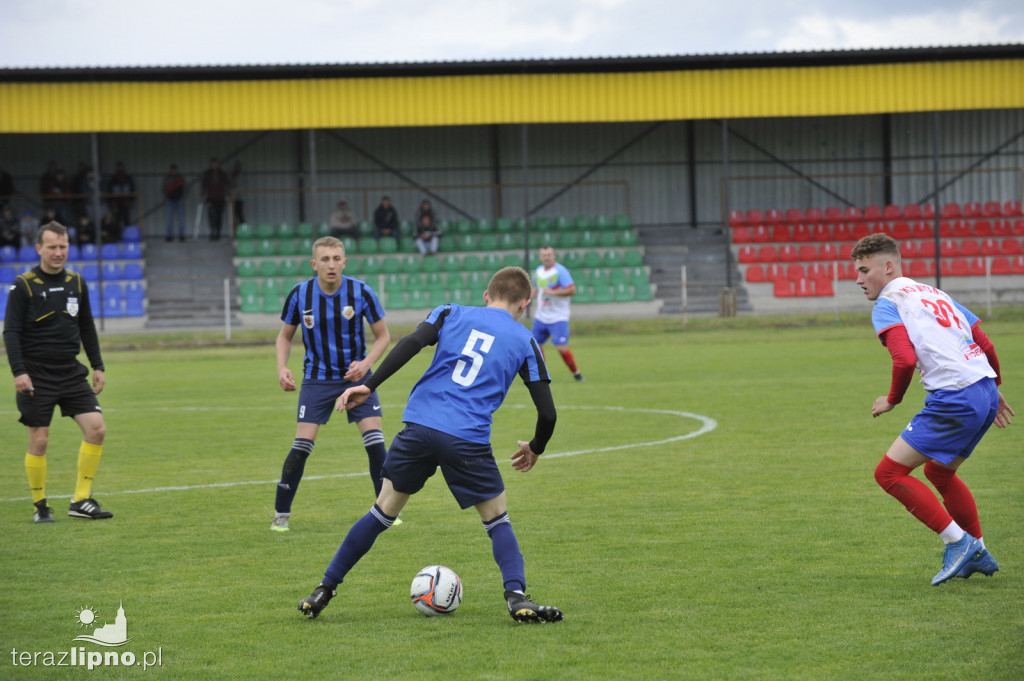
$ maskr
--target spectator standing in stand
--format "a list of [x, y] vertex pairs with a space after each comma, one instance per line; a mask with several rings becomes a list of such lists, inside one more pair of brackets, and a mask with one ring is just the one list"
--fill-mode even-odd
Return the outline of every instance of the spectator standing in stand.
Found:
[[185, 241], [185, 223], [184, 204], [185, 178], [180, 172], [176, 164], [171, 164], [168, 173], [163, 180], [163, 190], [166, 202], [166, 233], [165, 240], [169, 242], [174, 241], [174, 223], [178, 222], [178, 237], [180, 241]]
[[233, 166], [230, 176], [232, 198], [233, 216], [233, 228], [235, 228], [240, 224], [245, 222], [244, 209], [243, 189], [245, 180], [242, 175], [243, 166], [240, 160], [236, 160]]
[[131, 224], [131, 212], [134, 201], [135, 187], [133, 178], [127, 172], [124, 162], [118, 161], [114, 175], [109, 179], [107, 193], [112, 195], [108, 201], [117, 220], [118, 228], [122, 229]]
[[201, 184], [202, 192], [201, 203], [208, 204], [210, 232], [210, 240], [219, 240], [221, 232], [223, 214], [225, 203], [231, 193], [231, 184], [230, 179], [220, 166], [219, 159], [211, 157], [208, 168], [204, 173]]

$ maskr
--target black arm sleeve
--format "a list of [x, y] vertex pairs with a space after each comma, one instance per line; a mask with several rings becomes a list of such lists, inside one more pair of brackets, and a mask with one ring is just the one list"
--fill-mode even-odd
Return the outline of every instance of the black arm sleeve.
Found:
[[21, 340], [21, 335], [27, 302], [27, 295], [24, 289], [24, 280], [17, 279], [10, 292], [5, 313], [4, 328], [4, 341], [6, 348], [6, 352], [13, 375], [16, 377], [27, 372], [23, 359]]
[[530, 441], [530, 448], [537, 456], [543, 453], [553, 433], [557, 417], [557, 413], [548, 381], [534, 381], [526, 384], [537, 411], [537, 420], [534, 439]]
[[437, 343], [438, 329], [433, 325], [423, 321], [414, 332], [402, 338], [381, 362], [376, 370], [364, 384], [373, 392], [380, 385], [409, 361], [425, 347]]
[[82, 278], [78, 276], [80, 308], [78, 319], [82, 343], [92, 369], [101, 371], [105, 370], [102, 358], [99, 340], [92, 311], [86, 283]]

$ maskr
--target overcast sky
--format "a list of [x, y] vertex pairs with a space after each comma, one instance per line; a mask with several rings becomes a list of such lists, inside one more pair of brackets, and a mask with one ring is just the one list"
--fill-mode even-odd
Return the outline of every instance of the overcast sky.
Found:
[[507, 0], [61, 0], [0, 0], [0, 67], [291, 64], [448, 61], [668, 55], [1024, 43], [1024, 0]]

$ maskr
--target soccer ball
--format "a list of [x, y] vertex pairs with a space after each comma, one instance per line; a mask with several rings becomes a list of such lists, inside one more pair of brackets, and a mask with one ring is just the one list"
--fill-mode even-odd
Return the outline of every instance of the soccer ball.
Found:
[[433, 565], [422, 568], [413, 579], [410, 592], [413, 604], [423, 615], [430, 616], [448, 614], [454, 612], [460, 605], [463, 594], [463, 589], [461, 580], [455, 572], [448, 567], [437, 565]]

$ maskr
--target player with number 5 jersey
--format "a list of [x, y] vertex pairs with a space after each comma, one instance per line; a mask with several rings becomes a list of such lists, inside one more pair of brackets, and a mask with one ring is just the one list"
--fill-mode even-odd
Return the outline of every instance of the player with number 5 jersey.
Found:
[[484, 294], [485, 308], [447, 304], [435, 309], [383, 359], [377, 371], [362, 384], [348, 388], [337, 401], [338, 411], [353, 409], [426, 346], [437, 345], [430, 365], [411, 392], [403, 417], [405, 426], [390, 445], [382, 472], [383, 484], [375, 505], [352, 526], [313, 593], [300, 602], [299, 611], [313, 619], [325, 607], [356, 562], [371, 549], [377, 537], [393, 523], [413, 493], [418, 492], [438, 468], [461, 509], [475, 507], [491, 541], [492, 554], [500, 570], [508, 614], [520, 622], [549, 622], [563, 619], [559, 608], [535, 604], [526, 593], [525, 563], [507, 512], [505, 489], [490, 443], [492, 414], [500, 406], [517, 375], [524, 381], [538, 413], [533, 436], [529, 441], [519, 440], [511, 458], [513, 468], [524, 473], [532, 469], [553, 433], [557, 414], [550, 390], [548, 373], [539, 347], [528, 329], [517, 321], [530, 303], [532, 285], [524, 269], [506, 266], [492, 277]]
[[[851, 253], [858, 274], [856, 282], [870, 301], [875, 301], [872, 318], [876, 333], [893, 358], [889, 394], [876, 398], [871, 411], [874, 418], [891, 410], [901, 402], [917, 368], [927, 394], [924, 409], [914, 416], [875, 469], [875, 479], [885, 491], [903, 504], [911, 514], [940, 536], [945, 544], [942, 567], [931, 581], [936, 586], [954, 577], [967, 578], [979, 572], [989, 577], [1000, 568], [985, 546], [975, 499], [957, 472], [993, 423], [1001, 429], [1009, 425], [1014, 412], [996, 386], [1001, 383], [1000, 367], [994, 346], [980, 327], [980, 321], [973, 313], [940, 289], [903, 276], [899, 249], [893, 238], [879, 232], [860, 239]], [[924, 474], [943, 498], [941, 503], [926, 485], [909, 474], [923, 464]]]

